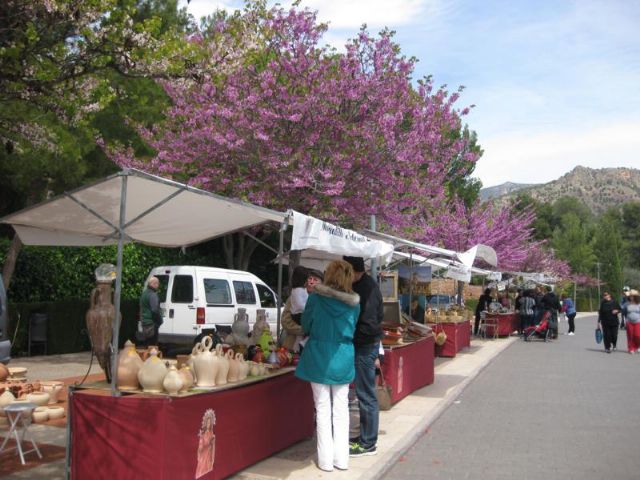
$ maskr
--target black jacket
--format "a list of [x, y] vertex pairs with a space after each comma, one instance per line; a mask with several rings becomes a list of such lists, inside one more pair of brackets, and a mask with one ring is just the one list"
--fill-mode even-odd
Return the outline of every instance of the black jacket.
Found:
[[361, 279], [353, 284], [353, 289], [360, 297], [360, 314], [357, 323], [353, 342], [356, 345], [366, 345], [379, 342], [382, 337], [383, 303], [381, 292], [376, 282], [365, 272]]
[[622, 310], [618, 302], [612, 299], [608, 301], [602, 300], [598, 313], [598, 321], [604, 326], [618, 326], [618, 315], [613, 313], [613, 310]]
[[557, 296], [554, 292], [548, 292], [541, 298], [541, 303], [543, 310], [560, 310], [561, 306], [559, 300]]

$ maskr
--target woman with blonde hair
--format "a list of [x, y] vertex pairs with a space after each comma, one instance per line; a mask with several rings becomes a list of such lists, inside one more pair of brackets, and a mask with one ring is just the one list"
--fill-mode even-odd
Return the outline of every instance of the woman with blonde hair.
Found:
[[629, 300], [625, 307], [626, 319], [626, 327], [628, 350], [629, 354], [635, 354], [639, 352], [640, 346], [640, 294], [636, 289], [631, 289], [628, 295]]
[[349, 453], [349, 432], [348, 387], [355, 377], [353, 336], [360, 309], [359, 296], [352, 291], [353, 268], [347, 261], [337, 260], [330, 263], [325, 271], [323, 284], [316, 285], [314, 292], [310, 294], [302, 317], [302, 328], [309, 337], [296, 370], [296, 376], [311, 383], [316, 413], [318, 467], [325, 471], [332, 471], [334, 467], [343, 470], [348, 469]]

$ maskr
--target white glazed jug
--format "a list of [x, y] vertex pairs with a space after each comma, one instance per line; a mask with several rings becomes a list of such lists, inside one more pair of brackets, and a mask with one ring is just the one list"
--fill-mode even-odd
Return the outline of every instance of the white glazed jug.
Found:
[[218, 366], [218, 371], [216, 377], [216, 385], [224, 385], [227, 383], [227, 379], [229, 371], [229, 360], [225, 354], [223, 353], [222, 344], [218, 344], [216, 347], [216, 353], [219, 361]]
[[237, 382], [239, 379], [239, 370], [240, 366], [236, 358], [232, 349], [226, 351], [226, 356], [229, 363], [229, 369], [227, 377], [228, 382]]
[[164, 390], [171, 394], [175, 395], [182, 389], [183, 385], [183, 381], [175, 365], [171, 365], [163, 381], [163, 386]]
[[159, 393], [163, 391], [163, 380], [167, 373], [167, 368], [164, 362], [159, 358], [157, 349], [152, 348], [147, 359], [138, 372], [138, 380], [142, 386], [145, 392]]
[[203, 338], [201, 345], [201, 352], [194, 357], [194, 366], [196, 379], [196, 385], [199, 387], [212, 387], [216, 385], [216, 378], [219, 364], [219, 360], [214, 352], [210, 351], [213, 341], [211, 337], [207, 336]]
[[249, 364], [246, 362], [242, 353], [238, 352], [235, 356], [236, 360], [238, 364], [238, 380], [241, 381], [246, 379], [248, 375], [249, 371]]

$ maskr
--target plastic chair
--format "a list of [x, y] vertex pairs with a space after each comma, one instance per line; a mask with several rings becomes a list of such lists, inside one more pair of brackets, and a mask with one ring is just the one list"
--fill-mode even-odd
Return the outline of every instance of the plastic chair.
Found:
[[486, 312], [482, 311], [480, 316], [479, 335], [483, 338], [487, 338], [492, 337], [493, 339], [498, 338], [498, 322], [497, 317], [493, 316], [488, 316]]
[[47, 353], [47, 327], [48, 319], [47, 314], [41, 313], [32, 313], [29, 318], [29, 328], [28, 351], [28, 355], [31, 356], [31, 352], [32, 346], [42, 346], [45, 356]]

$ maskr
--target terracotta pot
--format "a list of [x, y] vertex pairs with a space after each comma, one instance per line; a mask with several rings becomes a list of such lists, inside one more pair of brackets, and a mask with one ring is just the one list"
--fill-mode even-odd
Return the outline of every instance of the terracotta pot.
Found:
[[48, 405], [56, 404], [60, 399], [60, 394], [63, 390], [64, 386], [63, 382], [55, 381], [42, 381], [41, 384], [42, 391], [49, 393], [49, 400]]
[[65, 409], [61, 406], [49, 406], [48, 409], [49, 419], [56, 419], [63, 418], [65, 415]]
[[167, 368], [162, 360], [158, 356], [157, 350], [152, 349], [148, 358], [138, 372], [138, 382], [143, 386], [143, 391], [153, 393], [161, 393], [163, 390], [163, 380], [167, 373]]
[[175, 395], [182, 389], [183, 385], [183, 381], [175, 365], [171, 365], [167, 373], [164, 378], [163, 382], [163, 386], [164, 390], [171, 394]]
[[45, 422], [49, 420], [49, 413], [48, 408], [43, 406], [38, 406], [40, 407], [36, 407], [32, 413], [32, 420], [36, 423], [40, 423]]
[[134, 344], [128, 340], [125, 344], [123, 349], [118, 358], [117, 385], [118, 389], [127, 391], [128, 390], [139, 390], [138, 373], [144, 364], [137, 352]]

